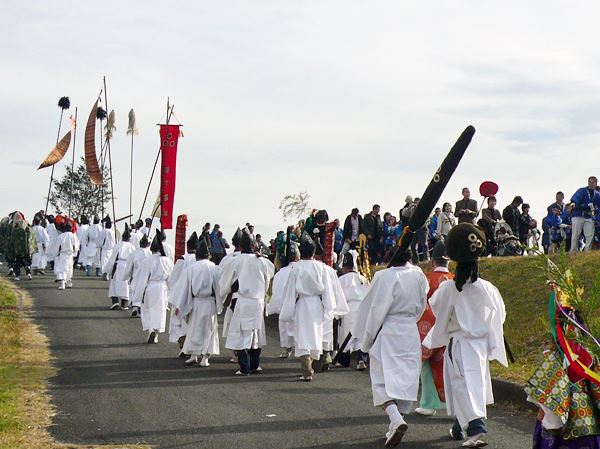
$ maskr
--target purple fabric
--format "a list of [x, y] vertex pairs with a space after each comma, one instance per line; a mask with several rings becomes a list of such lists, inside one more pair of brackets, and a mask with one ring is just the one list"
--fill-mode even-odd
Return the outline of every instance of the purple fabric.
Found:
[[600, 449], [600, 435], [596, 435], [585, 437], [568, 440], [563, 440], [561, 436], [543, 435], [541, 423], [538, 421], [534, 430], [533, 443], [533, 449]]

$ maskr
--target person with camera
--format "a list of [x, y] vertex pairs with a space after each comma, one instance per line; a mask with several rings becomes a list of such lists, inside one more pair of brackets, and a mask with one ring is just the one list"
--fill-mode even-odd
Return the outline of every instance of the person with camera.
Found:
[[588, 185], [577, 190], [571, 198], [571, 201], [567, 208], [571, 216], [572, 230], [570, 251], [577, 251], [579, 247], [579, 239], [582, 231], [585, 239], [584, 251], [590, 251], [594, 235], [594, 219], [600, 210], [600, 193], [596, 190], [598, 179], [594, 176], [588, 177]]

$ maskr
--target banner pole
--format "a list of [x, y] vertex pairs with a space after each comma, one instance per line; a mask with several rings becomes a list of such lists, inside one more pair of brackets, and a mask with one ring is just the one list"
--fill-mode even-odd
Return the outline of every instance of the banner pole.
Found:
[[[45, 210], [44, 215], [47, 215], [48, 207], [50, 199], [51, 190], [53, 182], [53, 178], [55, 166], [54, 163], [52, 166], [50, 179], [46, 201]], [[57, 135], [56, 143], [57, 145], [59, 141], [62, 122], [63, 118], [64, 110], [61, 106], [61, 110], [59, 123]]]

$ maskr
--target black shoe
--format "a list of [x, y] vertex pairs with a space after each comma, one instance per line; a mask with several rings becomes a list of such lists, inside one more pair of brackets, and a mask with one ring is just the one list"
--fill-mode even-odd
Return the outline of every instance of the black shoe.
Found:
[[129, 310], [128, 303], [129, 305], [129, 301], [127, 300], [123, 300], [122, 298], [121, 303], [121, 309], [124, 310]]
[[149, 336], [147, 342], [149, 344], [154, 344], [158, 343], [158, 337], [156, 333], [157, 332], [152, 331]]
[[132, 311], [130, 316], [133, 317], [138, 317], [139, 314], [138, 309], [138, 308], [134, 306], [133, 308], [132, 306]]

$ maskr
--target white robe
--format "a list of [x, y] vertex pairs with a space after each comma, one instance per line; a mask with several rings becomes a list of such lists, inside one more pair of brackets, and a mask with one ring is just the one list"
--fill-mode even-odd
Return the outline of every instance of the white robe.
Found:
[[[49, 223], [46, 229], [47, 232], [49, 237], [49, 245], [50, 245], [58, 238], [59, 234], [54, 224], [55, 223]], [[51, 255], [47, 255], [47, 260], [49, 261], [53, 261], [55, 256]]]
[[54, 260], [54, 271], [57, 280], [71, 281], [73, 273], [73, 267], [74, 257], [79, 249], [79, 242], [76, 235], [70, 232], [63, 232], [51, 241], [48, 250], [48, 256]]
[[[487, 281], [479, 278], [475, 283], [467, 282], [460, 293], [453, 282], [443, 282], [429, 301], [433, 312], [436, 317], [436, 322], [423, 342], [424, 346], [434, 348], [447, 346], [444, 357], [444, 384], [448, 414], [456, 416], [462, 428], [466, 428], [470, 421], [487, 416], [486, 405], [494, 403], [489, 365], [489, 360], [496, 360], [508, 367], [503, 338], [503, 324], [506, 316], [504, 302], [497, 288]], [[452, 348], [448, 346], [452, 338]]]
[[162, 244], [165, 252], [166, 257], [168, 257], [174, 264], [175, 262], [175, 251], [173, 246], [165, 242], [163, 242]]
[[133, 229], [132, 228], [130, 232], [131, 236], [129, 242], [137, 249], [140, 247], [139, 242], [141, 239], [143, 235], [138, 231]]
[[112, 228], [108, 229], [103, 229], [98, 235], [96, 241], [97, 251], [96, 255], [95, 266], [101, 268], [102, 273], [108, 273], [109, 271], [108, 262], [112, 254], [113, 249], [115, 246], [115, 236], [114, 232]]
[[88, 228], [81, 242], [82, 249], [80, 258], [82, 262], [85, 266], [93, 266], [96, 258], [97, 248], [96, 239], [97, 241], [98, 235], [102, 232], [102, 228], [100, 224], [91, 224]]
[[83, 224], [78, 226], [77, 232], [76, 234], [80, 243], [80, 249], [78, 258], [77, 262], [80, 264], [85, 266], [86, 259], [85, 254], [83, 242], [85, 241], [86, 234], [90, 226], [89, 224]]
[[[280, 269], [274, 276], [272, 284], [272, 292], [270, 300], [266, 307], [267, 315], [271, 315], [280, 314], [283, 304], [285, 296], [285, 288], [295, 262], [293, 262], [288, 265]], [[294, 323], [282, 321], [280, 317], [278, 325], [280, 338], [280, 344], [282, 348], [290, 348], [294, 347], [294, 340], [293, 333]]]
[[267, 289], [274, 274], [274, 266], [268, 259], [251, 254], [241, 254], [232, 260], [231, 264], [228, 264], [227, 270], [222, 270], [219, 285], [220, 294], [226, 296], [231, 290], [232, 284], [237, 280], [239, 285], [238, 296], [229, 326], [226, 342], [226, 349], [238, 350], [262, 348], [266, 343], [266, 337], [264, 321], [264, 302]]
[[44, 270], [47, 264], [47, 260], [46, 251], [49, 245], [50, 239], [48, 234], [45, 228], [39, 225], [35, 225], [33, 228], [35, 238], [37, 246], [37, 251], [32, 256], [32, 267], [40, 270]]
[[182, 349], [185, 354], [198, 355], [210, 355], [219, 354], [219, 340], [217, 315], [222, 309], [217, 301], [219, 297], [219, 267], [206, 259], [192, 262], [186, 269], [182, 280], [184, 295], [179, 302], [179, 315], [188, 323], [186, 339]]
[[130, 288], [129, 281], [124, 278], [125, 269], [129, 258], [136, 248], [130, 243], [125, 241], [121, 241], [115, 246], [107, 263], [107, 272], [109, 275], [110, 281], [108, 293], [108, 298], [117, 297], [124, 300], [129, 300], [130, 294]]
[[127, 261], [124, 272], [122, 274], [122, 280], [130, 282], [130, 298], [132, 306], [141, 307], [141, 303], [135, 302], [135, 293], [139, 279], [139, 275], [143, 262], [152, 255], [152, 254], [148, 248], [138, 248], [130, 255]]
[[379, 406], [391, 400], [399, 400], [400, 413], [409, 413], [412, 401], [417, 400], [421, 367], [421, 344], [417, 324], [425, 309], [429, 287], [427, 279], [420, 268], [407, 263], [404, 267], [393, 267], [376, 272], [365, 296], [357, 309], [352, 333], [360, 340], [361, 345], [360, 349], [370, 354], [370, 372], [374, 405]]
[[166, 311], [168, 300], [168, 280], [174, 268], [173, 263], [170, 259], [159, 254], [152, 254], [152, 256], [144, 260], [140, 270], [139, 281], [136, 285], [134, 303], [141, 303], [141, 318], [143, 330], [157, 331], [161, 333], [165, 331], [166, 323]]
[[[242, 253], [239, 251], [235, 251], [227, 255], [222, 259], [219, 265], [221, 276], [223, 276], [223, 273], [227, 273], [226, 276], [230, 275], [230, 270], [233, 270], [233, 266], [229, 264], [233, 263], [233, 259]], [[231, 322], [231, 318], [233, 314], [233, 311], [229, 305], [225, 310], [225, 313], [223, 319], [223, 324], [222, 337], [226, 339], [229, 328], [229, 323]], [[226, 298], [227, 294], [222, 295], [218, 299], [222, 306]], [[232, 302], [237, 300], [238, 295], [236, 291], [232, 295]], [[224, 287], [222, 284], [220, 287], [220, 292], [224, 292]]]
[[[339, 277], [339, 281], [349, 307], [349, 312], [341, 319], [341, 323], [338, 334], [338, 344], [341, 346], [348, 334], [351, 333], [356, 317], [356, 312], [367, 291], [368, 285], [367, 279], [363, 276], [356, 272], [350, 272]], [[345, 348], [344, 352], [353, 352], [360, 349], [360, 343], [358, 338], [353, 335]]]
[[321, 262], [313, 260], [300, 260], [294, 264], [286, 284], [283, 302], [280, 313], [280, 320], [284, 322], [294, 322], [293, 332], [295, 343], [295, 356], [309, 355], [316, 360], [324, 350], [328, 350], [328, 335], [331, 330], [331, 345], [333, 341], [332, 336], [333, 331], [332, 322], [335, 315], [344, 315], [348, 312], [346, 300], [341, 289], [337, 276], [332, 276], [329, 270], [333, 270]]
[[182, 259], [177, 260], [169, 280], [169, 302], [173, 305], [170, 308], [169, 331], [169, 341], [173, 343], [178, 342], [178, 339], [187, 335], [187, 322], [183, 319], [181, 314], [176, 314], [176, 310], [180, 305], [181, 300], [186, 294], [186, 273], [187, 269], [192, 263], [196, 261], [195, 254], [185, 254]]

